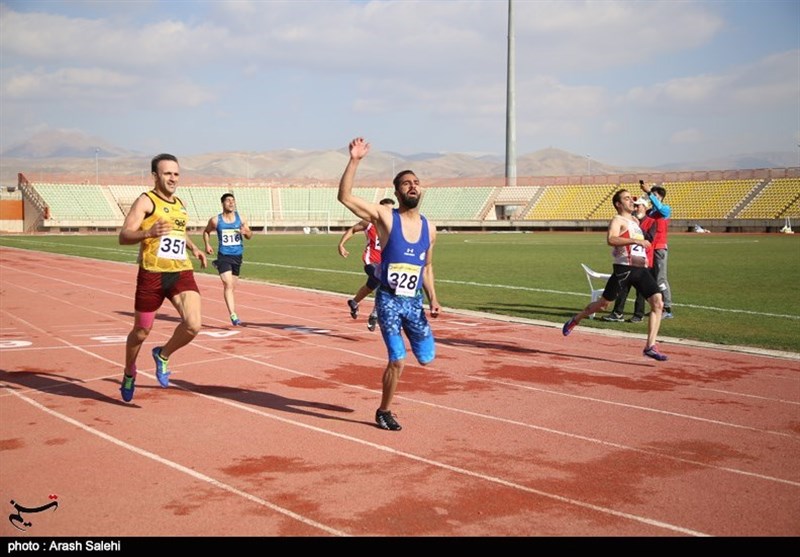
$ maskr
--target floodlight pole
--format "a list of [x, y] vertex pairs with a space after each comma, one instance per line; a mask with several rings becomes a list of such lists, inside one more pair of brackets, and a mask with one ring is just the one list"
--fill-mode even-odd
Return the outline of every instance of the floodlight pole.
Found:
[[96, 179], [95, 183], [99, 186], [99, 166], [98, 162], [99, 148], [95, 148], [95, 169]]
[[508, 0], [508, 41], [507, 64], [507, 100], [506, 123], [506, 168], [505, 177], [506, 186], [516, 186], [516, 139], [515, 116], [515, 84], [514, 37], [513, 14], [513, 0]]

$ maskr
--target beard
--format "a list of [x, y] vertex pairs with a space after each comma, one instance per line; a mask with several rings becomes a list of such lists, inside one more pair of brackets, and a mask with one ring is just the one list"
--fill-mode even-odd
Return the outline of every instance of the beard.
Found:
[[402, 193], [398, 192], [398, 198], [399, 204], [405, 208], [410, 209], [416, 208], [419, 204], [420, 198], [419, 196], [415, 197], [409, 197]]

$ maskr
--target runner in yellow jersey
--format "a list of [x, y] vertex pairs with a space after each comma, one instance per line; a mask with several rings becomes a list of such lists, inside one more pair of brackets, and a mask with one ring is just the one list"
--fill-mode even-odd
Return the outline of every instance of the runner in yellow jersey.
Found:
[[121, 391], [123, 401], [130, 402], [134, 394], [136, 374], [136, 360], [142, 345], [151, 331], [157, 311], [167, 297], [181, 316], [181, 321], [166, 344], [151, 349], [157, 378], [162, 387], [169, 387], [168, 360], [173, 353], [193, 340], [201, 328], [201, 298], [194, 277], [192, 264], [187, 255], [191, 252], [204, 269], [207, 265], [206, 255], [193, 244], [187, 232], [189, 218], [184, 204], [175, 194], [180, 174], [177, 158], [169, 154], [160, 154], [151, 160], [151, 171], [154, 182], [154, 189], [142, 194], [132, 205], [119, 235], [119, 243], [123, 245], [140, 244], [138, 261], [139, 265], [136, 288], [134, 325], [127, 338], [125, 357], [126, 361]]

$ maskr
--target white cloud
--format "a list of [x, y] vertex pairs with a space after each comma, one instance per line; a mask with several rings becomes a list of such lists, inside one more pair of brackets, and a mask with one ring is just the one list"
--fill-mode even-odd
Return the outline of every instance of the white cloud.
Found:
[[[392, 142], [425, 150], [502, 151], [505, 138], [507, 3], [499, 0], [305, 1], [236, 1], [226, 2], [73, 3], [56, 14], [58, 4], [36, 3], [37, 12], [0, 4], [0, 32], [3, 134], [13, 134], [52, 117], [51, 127], [64, 127], [66, 121], [99, 122], [97, 112], [113, 112], [121, 138], [128, 143], [147, 123], [179, 114], [162, 112], [179, 108], [185, 126], [219, 126], [218, 115], [225, 114], [226, 128], [217, 141], [233, 138], [247, 145], [303, 146], [303, 141], [339, 145], [347, 124], [376, 130]], [[768, 136], [765, 114], [774, 115], [773, 136], [791, 137], [796, 130], [800, 76], [800, 53], [795, 49], [798, 25], [787, 27], [796, 34], [778, 50], [761, 47], [779, 34], [773, 26], [762, 36], [752, 36], [758, 54], [724, 43], [735, 28], [730, 19], [731, 12], [777, 10], [772, 2], [727, 11], [728, 2], [686, 1], [515, 1], [517, 132], [520, 151], [550, 145], [597, 153], [616, 148], [619, 163], [632, 152], [667, 144], [691, 129], [705, 130], [707, 145], [723, 122], [729, 137], [752, 138], [753, 120], [763, 124], [762, 140]], [[265, 135], [252, 115], [260, 114], [272, 133]], [[180, 141], [197, 141], [200, 134], [190, 133]]]
[[123, 74], [117, 72], [96, 68], [64, 68], [51, 72], [37, 71], [33, 72], [13, 74], [3, 81], [2, 93], [12, 99], [55, 99], [64, 100], [68, 98], [99, 98], [124, 91], [141, 85], [140, 79], [136, 76]]
[[102, 110], [104, 105], [108, 106], [122, 103], [126, 105], [126, 111], [154, 105], [170, 108], [179, 107], [195, 107], [216, 99], [215, 94], [207, 88], [181, 78], [169, 80], [165, 82], [158, 80], [149, 81], [135, 74], [127, 74], [99, 68], [64, 68], [51, 72], [38, 71], [23, 73], [13, 73], [3, 80], [1, 91], [8, 101], [37, 101], [62, 104], [72, 102], [92, 105], [95, 109]]
[[562, 1], [520, 3], [517, 33], [521, 46], [528, 44], [538, 50], [546, 49], [546, 55], [535, 61], [538, 67], [551, 71], [592, 68], [596, 71], [648, 60], [657, 55], [693, 49], [710, 41], [722, 29], [724, 22], [720, 17], [698, 2], [635, 2], [623, 1], [588, 2]]
[[192, 27], [182, 22], [170, 20], [153, 22], [142, 27], [123, 27], [108, 19], [73, 18], [36, 12], [22, 13], [6, 10], [0, 22], [0, 45], [7, 60], [53, 65], [80, 63], [85, 66], [106, 66], [147, 69], [157, 72], [183, 65], [196, 65], [213, 61], [225, 51], [218, 46], [228, 44], [228, 30], [209, 24], [202, 24]]
[[656, 110], [698, 115], [705, 113], [735, 112], [740, 110], [779, 104], [785, 108], [797, 107], [800, 96], [800, 82], [797, 77], [800, 66], [800, 50], [768, 56], [751, 64], [737, 66], [720, 73], [683, 77], [646, 87], [634, 87], [625, 96], [625, 100], [641, 106], [646, 106]]

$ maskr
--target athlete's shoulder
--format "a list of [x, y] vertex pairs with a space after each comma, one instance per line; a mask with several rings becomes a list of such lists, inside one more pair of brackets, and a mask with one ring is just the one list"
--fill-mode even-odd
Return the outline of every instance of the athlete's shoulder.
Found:
[[155, 208], [156, 201], [158, 198], [152, 190], [141, 193], [134, 203], [136, 204], [143, 205], [151, 210]]

